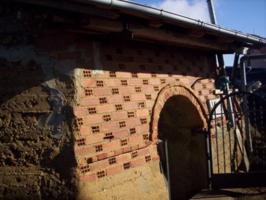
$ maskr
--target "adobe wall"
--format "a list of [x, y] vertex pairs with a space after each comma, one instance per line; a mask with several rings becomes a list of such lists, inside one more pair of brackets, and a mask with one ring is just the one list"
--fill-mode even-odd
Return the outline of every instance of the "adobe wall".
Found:
[[[50, 30], [45, 30], [35, 35], [31, 32], [25, 32], [24, 27], [16, 26], [16, 30], [12, 30], [18, 22], [17, 18], [11, 15], [8, 19], [11, 25], [6, 27], [4, 36], [0, 43], [0, 139], [1, 143], [0, 166], [1, 171], [0, 184], [0, 198], [9, 199], [19, 198], [23, 199], [69, 199], [78, 197], [80, 199], [167, 199], [166, 181], [159, 168], [159, 157], [157, 151], [156, 121], [165, 101], [173, 95], [183, 95], [189, 98], [201, 113], [202, 118], [206, 117], [206, 100], [213, 98], [215, 68], [214, 56], [204, 51], [192, 50], [119, 40], [96, 40], [89, 36]], [[191, 89], [195, 80], [201, 78]]]

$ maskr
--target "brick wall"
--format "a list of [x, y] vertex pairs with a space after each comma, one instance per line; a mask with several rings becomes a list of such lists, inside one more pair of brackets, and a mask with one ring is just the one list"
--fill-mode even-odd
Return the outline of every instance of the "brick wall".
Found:
[[[99, 191], [95, 197], [90, 189], [95, 182], [104, 184], [109, 180], [115, 181], [119, 174], [127, 172], [129, 180], [124, 185], [134, 182], [133, 173], [140, 167], [149, 167], [151, 163], [158, 165], [159, 156], [157, 152], [156, 139], [152, 134], [152, 124], [156, 124], [153, 118], [159, 118], [160, 111], [167, 99], [173, 95], [184, 95], [191, 100], [196, 107], [203, 107], [198, 110], [205, 120], [207, 112], [206, 99], [213, 99], [215, 68], [213, 55], [198, 51], [136, 43], [119, 44], [118, 42], [95, 41], [90, 45], [93, 52], [88, 56], [92, 57], [90, 65], [75, 68], [75, 78], [77, 94], [74, 109], [74, 113], [76, 120], [75, 137], [76, 135], [75, 151], [81, 183], [85, 193], [89, 193], [89, 197], [110, 198], [110, 196], [99, 196]], [[166, 187], [160, 170], [153, 172], [158, 176], [157, 187]], [[168, 96], [162, 99], [159, 106], [154, 107], [161, 94]], [[116, 198], [126, 198], [129, 196], [121, 196], [118, 188]], [[190, 87], [198, 78], [202, 78], [196, 82], [193, 88]], [[104, 188], [110, 193], [113, 189]], [[162, 94], [164, 88], [166, 92]], [[129, 170], [133, 174], [128, 174]]]

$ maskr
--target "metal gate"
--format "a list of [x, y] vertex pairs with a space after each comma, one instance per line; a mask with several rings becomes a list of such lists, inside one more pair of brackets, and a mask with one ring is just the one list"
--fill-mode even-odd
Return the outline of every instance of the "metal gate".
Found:
[[262, 97], [255, 94], [243, 92], [236, 92], [221, 97], [219, 101], [215, 104], [210, 112], [210, 116], [208, 124], [208, 131], [209, 135], [208, 140], [209, 166], [209, 170], [210, 186], [215, 188], [230, 187], [261, 186], [266, 186], [266, 101]]

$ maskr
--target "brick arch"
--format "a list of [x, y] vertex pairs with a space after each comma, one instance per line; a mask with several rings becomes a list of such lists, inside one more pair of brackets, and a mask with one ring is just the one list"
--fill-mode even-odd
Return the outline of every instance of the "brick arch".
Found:
[[151, 123], [151, 131], [150, 140], [151, 138], [153, 144], [157, 143], [158, 137], [158, 124], [160, 116], [160, 114], [164, 106], [164, 105], [168, 99], [174, 96], [179, 95], [187, 97], [195, 107], [197, 110], [203, 123], [203, 129], [207, 130], [207, 113], [203, 105], [199, 99], [193, 91], [189, 88], [183, 85], [174, 85], [169, 84], [162, 88], [158, 95], [153, 108]]

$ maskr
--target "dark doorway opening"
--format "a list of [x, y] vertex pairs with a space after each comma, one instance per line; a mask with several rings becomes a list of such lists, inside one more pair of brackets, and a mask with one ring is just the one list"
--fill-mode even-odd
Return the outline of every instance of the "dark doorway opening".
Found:
[[183, 200], [188, 199], [203, 188], [207, 188], [207, 167], [206, 144], [206, 135], [202, 132], [203, 124], [204, 124], [197, 109], [187, 97], [179, 95], [175, 95], [167, 100], [161, 112], [158, 127], [158, 134], [159, 140], [158, 151], [159, 151], [162, 170], [168, 182], [171, 200]]

